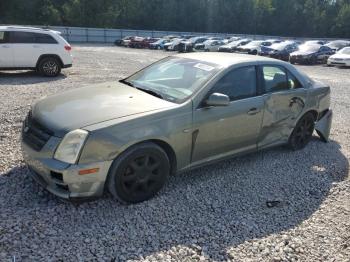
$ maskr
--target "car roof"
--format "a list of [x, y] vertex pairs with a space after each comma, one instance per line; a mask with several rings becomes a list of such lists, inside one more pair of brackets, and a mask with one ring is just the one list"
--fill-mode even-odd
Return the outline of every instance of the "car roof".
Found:
[[249, 55], [245, 54], [227, 53], [213, 52], [195, 52], [193, 53], [187, 53], [174, 55], [174, 57], [179, 57], [183, 58], [192, 59], [204, 62], [217, 64], [223, 67], [228, 67], [237, 64], [247, 62], [258, 62], [256, 61], [265, 62], [271, 62], [280, 64], [284, 63], [280, 61], [275, 59], [265, 57]]
[[48, 29], [38, 28], [34, 27], [16, 26], [0, 26], [0, 30], [9, 30], [20, 31], [37, 32], [42, 32], [49, 33], [47, 32], [55, 33], [59, 33], [60, 35], [60, 32]]

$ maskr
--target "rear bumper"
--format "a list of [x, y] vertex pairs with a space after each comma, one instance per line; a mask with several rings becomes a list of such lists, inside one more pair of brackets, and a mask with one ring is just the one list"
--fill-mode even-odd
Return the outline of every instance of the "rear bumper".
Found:
[[[22, 141], [22, 152], [24, 160], [31, 172], [30, 173], [31, 177], [44, 188], [53, 194], [61, 198], [67, 199], [100, 197], [104, 191], [104, 187], [108, 172], [112, 161], [99, 162], [95, 163], [80, 165], [70, 165], [54, 159], [50, 156], [46, 156], [42, 153], [47, 151], [46, 145], [40, 152], [35, 151], [25, 143]], [[97, 168], [98, 172], [86, 175], [79, 175], [79, 170], [90, 169], [94, 169]], [[46, 144], [50, 144], [50, 140], [49, 142]]]
[[330, 132], [332, 124], [333, 114], [332, 110], [327, 110], [323, 116], [319, 119], [318, 119], [316, 123], [315, 128], [318, 134], [324, 142], [328, 142], [329, 140]]
[[72, 67], [72, 64], [67, 64], [62, 67], [64, 68], [68, 68]]

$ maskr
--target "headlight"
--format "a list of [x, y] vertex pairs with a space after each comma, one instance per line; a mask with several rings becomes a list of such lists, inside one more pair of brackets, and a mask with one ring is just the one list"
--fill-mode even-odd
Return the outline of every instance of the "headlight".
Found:
[[77, 130], [72, 131], [65, 135], [65, 136], [59, 145], [54, 155], [54, 158], [63, 162], [69, 163], [71, 164], [75, 164], [79, 156], [81, 150], [88, 135], [88, 132], [84, 130], [77, 129]]

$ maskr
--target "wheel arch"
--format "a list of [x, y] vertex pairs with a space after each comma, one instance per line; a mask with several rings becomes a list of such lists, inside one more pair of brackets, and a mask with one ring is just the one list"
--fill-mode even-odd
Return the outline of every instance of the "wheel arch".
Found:
[[59, 62], [62, 68], [63, 68], [64, 65], [62, 59], [56, 54], [43, 54], [42, 56], [41, 54], [37, 61], [36, 66], [37, 69], [42, 59], [50, 57], [52, 57], [56, 58]]

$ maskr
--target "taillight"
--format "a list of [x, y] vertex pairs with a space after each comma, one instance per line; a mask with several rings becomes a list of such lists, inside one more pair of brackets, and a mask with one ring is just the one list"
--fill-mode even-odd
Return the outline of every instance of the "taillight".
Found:
[[63, 47], [66, 49], [64, 50], [71, 51], [72, 47], [71, 49], [71, 46], [67, 45]]

